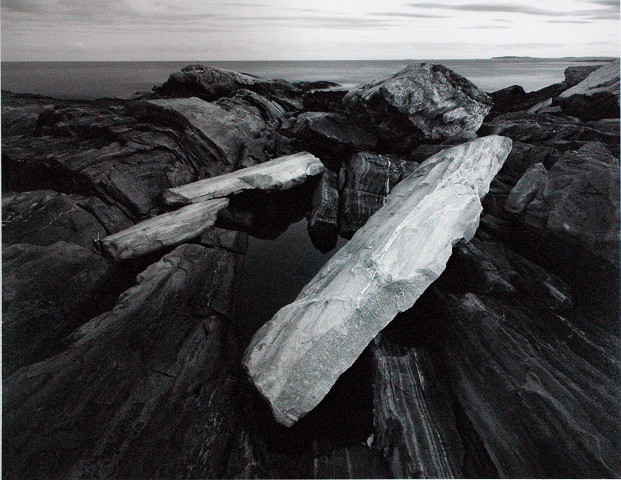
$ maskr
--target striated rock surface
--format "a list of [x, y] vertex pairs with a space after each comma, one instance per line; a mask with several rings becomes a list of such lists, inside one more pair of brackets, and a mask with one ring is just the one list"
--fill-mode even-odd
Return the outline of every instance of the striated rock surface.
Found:
[[40, 361], [60, 351], [63, 346], [63, 339], [89, 318], [97, 308], [97, 303], [101, 287], [114, 275], [116, 270], [112, 262], [76, 244], [60, 241], [47, 246], [41, 246], [22, 243], [6, 246], [2, 253], [2, 291], [3, 295], [2, 316], [2, 361], [3, 377], [7, 377], [20, 367]]
[[70, 346], [60, 354], [16, 372], [3, 381], [3, 474], [8, 478], [22, 479], [39, 478], [203, 478], [224, 476], [229, 454], [227, 446], [236, 432], [239, 414], [236, 397], [237, 381], [234, 373], [235, 343], [231, 336], [232, 300], [242, 260], [242, 255], [195, 245], [185, 245], [179, 247], [139, 275], [137, 284], [122, 295], [113, 310], [90, 320], [72, 335]]
[[446, 295], [443, 301], [450, 327], [446, 331], [446, 359], [459, 400], [492, 457], [501, 477], [519, 478], [616, 477], [621, 473], [618, 431], [621, 426], [618, 408], [619, 354], [621, 346], [618, 338], [601, 330], [593, 323], [575, 314], [557, 315], [525, 300], [503, 298], [470, 293]]
[[374, 422], [376, 435], [374, 445], [382, 451], [388, 460], [394, 478], [464, 478], [462, 467], [464, 452], [456, 426], [449, 395], [445, 385], [438, 380], [428, 352], [424, 347], [413, 347], [406, 352], [400, 351], [399, 347], [390, 343], [380, 335], [374, 348], [375, 366], [374, 389]]
[[385, 462], [380, 453], [364, 444], [358, 444], [344, 447], [329, 455], [320, 456], [313, 459], [313, 478], [318, 479], [350, 479], [367, 478], [371, 479], [386, 478], [393, 478]]
[[[130, 223], [119, 212], [98, 202], [96, 198], [86, 199], [82, 197], [73, 197], [50, 190], [39, 190], [37, 191], [5, 194], [2, 199], [2, 217], [3, 222], [2, 235], [4, 246], [19, 243], [28, 243], [34, 245], [48, 246], [60, 241], [71, 242], [87, 249], [93, 249], [93, 241], [107, 235], [107, 231], [99, 220], [102, 216], [113, 217], [118, 214], [117, 220], [126, 225]], [[83, 207], [90, 203], [97, 205], [98, 217]], [[110, 227], [110, 222], [105, 218], [104, 222]]]
[[[49, 100], [32, 100], [46, 106], [34, 126], [2, 135], [3, 187], [10, 190], [52, 189], [64, 193], [97, 196], [107, 204], [117, 206], [124, 215], [134, 220], [159, 213], [161, 191], [241, 167], [263, 162], [280, 153], [286, 143], [277, 132], [280, 120], [270, 113], [256, 98], [241, 94], [234, 98], [222, 100], [220, 104], [213, 104], [196, 98], [132, 102], [121, 104], [99, 101], [87, 103], [55, 101], [54, 106], [48, 108]], [[10, 96], [2, 101], [3, 119], [17, 117], [16, 109], [31, 109], [17, 98]]]
[[336, 246], [338, 235], [338, 226], [337, 219], [339, 202], [338, 181], [338, 175], [330, 170], [325, 169], [313, 193], [312, 208], [308, 222], [308, 232], [314, 246], [324, 253], [330, 251]]
[[428, 160], [394, 189], [386, 203], [320, 271], [292, 304], [284, 307], [256, 333], [245, 354], [243, 363], [256, 387], [267, 399], [277, 420], [286, 425], [291, 425], [317, 405], [344, 371], [348, 369], [377, 333], [391, 321], [398, 312], [408, 309], [424, 291], [442, 272], [451, 253], [452, 245], [462, 238], [471, 238], [476, 230], [482, 208], [480, 198], [485, 195], [492, 179], [500, 169], [511, 148], [511, 140], [493, 135], [446, 150]]
[[348, 161], [344, 163], [339, 173], [340, 196], [339, 213], [339, 232], [342, 237], [349, 238], [360, 228], [364, 225], [371, 216], [384, 205], [386, 197], [399, 182], [410, 174], [418, 167], [418, 163], [406, 160], [399, 156], [390, 154], [382, 155], [365, 152], [360, 152], [350, 157]]
[[604, 118], [619, 118], [620, 72], [620, 61], [616, 60], [607, 64], [592, 72], [581, 82], [561, 94], [557, 100], [564, 112], [585, 120], [596, 120]]
[[412, 64], [394, 74], [371, 83], [358, 86], [347, 94], [343, 100], [346, 109], [353, 118], [373, 129], [379, 134], [382, 145], [390, 151], [408, 151], [425, 140], [432, 140], [438, 142], [455, 137], [472, 138], [480, 126], [491, 107], [491, 99], [469, 81], [443, 66], [421, 62]]

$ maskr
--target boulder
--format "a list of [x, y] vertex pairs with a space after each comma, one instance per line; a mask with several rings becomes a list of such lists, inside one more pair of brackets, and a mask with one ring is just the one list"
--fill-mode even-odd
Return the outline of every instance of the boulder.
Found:
[[378, 132], [382, 146], [389, 151], [398, 151], [407, 152], [424, 141], [440, 142], [449, 138], [472, 138], [480, 126], [491, 107], [491, 99], [470, 82], [444, 66], [421, 62], [412, 64], [394, 74], [373, 82], [361, 85], [350, 91], [343, 99], [344, 104], [351, 117]]
[[387, 202], [348, 243], [331, 258], [291, 304], [284, 307], [266, 324], [257, 331], [245, 353], [243, 363], [256, 387], [268, 401], [277, 420], [289, 427], [316, 406], [328, 392], [342, 373], [350, 367], [373, 338], [400, 312], [410, 308], [421, 294], [442, 272], [451, 253], [453, 244], [462, 238], [471, 238], [476, 230], [482, 208], [480, 198], [486, 194], [492, 179], [500, 169], [511, 148], [511, 141], [507, 138], [491, 136], [445, 150], [428, 160], [396, 187], [387, 198]]
[[509, 212], [515, 214], [521, 214], [534, 199], [540, 188], [545, 187], [548, 181], [548, 172], [541, 162], [530, 167], [524, 174], [511, 191], [508, 197], [504, 208]]
[[122, 295], [113, 309], [87, 322], [71, 336], [69, 347], [57, 355], [18, 371], [3, 381], [3, 474], [16, 479], [41, 478], [220, 478], [225, 475], [229, 454], [228, 446], [236, 436], [240, 414], [234, 363], [236, 346], [231, 334], [232, 302], [243, 256], [231, 252], [194, 245], [182, 245], [138, 275], [137, 284]]
[[364, 444], [357, 444], [343, 447], [331, 454], [317, 457], [313, 459], [313, 478], [318, 479], [352, 479], [371, 478], [375, 479], [384, 478], [393, 478], [385, 462], [380, 453]]
[[207, 101], [214, 101], [222, 97], [232, 96], [236, 91], [243, 89], [254, 91], [262, 95], [274, 93], [289, 95], [300, 94], [301, 90], [289, 82], [282, 80], [265, 79], [251, 74], [240, 73], [206, 65], [195, 64], [186, 66], [179, 71], [171, 74], [169, 78], [162, 86], [152, 88], [156, 95], [163, 97], [197, 97]]
[[575, 66], [567, 67], [564, 72], [565, 82], [570, 88], [580, 83], [588, 77], [590, 73], [597, 69], [601, 67], [601, 65], [583, 65], [579, 66]]
[[619, 101], [620, 89], [619, 85], [620, 77], [620, 61], [616, 60], [607, 64], [592, 72], [581, 82], [561, 94], [557, 101], [565, 113], [575, 116], [584, 120], [598, 120], [604, 118], [619, 118]]
[[337, 218], [339, 202], [338, 181], [338, 175], [330, 170], [325, 169], [313, 193], [312, 208], [308, 221], [308, 231], [313, 245], [323, 253], [325, 253], [333, 249], [336, 245], [338, 237], [338, 222]]
[[540, 187], [535, 198], [526, 208], [524, 221], [533, 226], [549, 230], [561, 239], [572, 242], [577, 242], [593, 253], [606, 259], [614, 265], [619, 265], [620, 216], [619, 181], [620, 172], [617, 159], [610, 155], [606, 156], [597, 148], [593, 151], [593, 146], [587, 145], [584, 149], [566, 152], [550, 171], [549, 181]]
[[3, 249], [2, 278], [3, 306], [2, 310], [3, 372], [5, 378], [21, 367], [43, 360], [61, 351], [63, 346], [63, 339], [82, 323], [88, 320], [96, 310], [101, 288], [117, 270], [112, 262], [76, 244], [60, 241], [47, 246], [41, 246], [23, 243], [7, 246]]
[[348, 117], [343, 114], [320, 112], [307, 112], [301, 114], [297, 117], [293, 132], [297, 140], [303, 148], [316, 155], [331, 168], [338, 170], [342, 161], [356, 151], [373, 149], [376, 145], [378, 140], [376, 134], [369, 133], [353, 123]]

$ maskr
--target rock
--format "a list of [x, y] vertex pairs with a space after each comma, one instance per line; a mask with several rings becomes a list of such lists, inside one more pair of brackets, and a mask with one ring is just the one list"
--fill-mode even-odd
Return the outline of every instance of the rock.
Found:
[[180, 478], [186, 476], [196, 478], [221, 477], [225, 474], [229, 451], [227, 446], [236, 436], [239, 413], [236, 378], [234, 374], [235, 343], [230, 335], [232, 300], [242, 260], [239, 254], [192, 245], [182, 245], [139, 275], [137, 284], [122, 295], [114, 309], [89, 321], [72, 335], [70, 346], [60, 354], [16, 372], [3, 382], [3, 471], [9, 478]]
[[45, 359], [61, 351], [63, 346], [63, 339], [82, 323], [89, 319], [97, 307], [99, 291], [117, 270], [112, 263], [91, 251], [71, 243], [60, 241], [48, 246], [41, 246], [22, 243], [7, 246], [3, 249], [2, 278], [3, 304], [2, 339], [3, 343], [2, 374], [6, 378], [18, 369]]
[[517, 183], [524, 173], [534, 165], [538, 163], [543, 164], [545, 168], [549, 170], [558, 160], [560, 156], [560, 152], [553, 148], [546, 147], [514, 141], [512, 150], [498, 175], [512, 187]]
[[321, 456], [313, 459], [313, 478], [320, 479], [346, 479], [367, 478], [371, 479], [386, 478], [393, 478], [382, 456], [376, 451], [363, 444], [355, 444], [357, 445], [347, 446], [342, 448], [330, 455]]
[[308, 91], [303, 94], [303, 107], [299, 109], [303, 109], [310, 112], [321, 112], [344, 113], [344, 107], [342, 102], [343, 98], [348, 92], [348, 90], [340, 89], [331, 89], [327, 90], [314, 90]]
[[374, 421], [376, 435], [373, 444], [383, 452], [390, 465], [393, 478], [463, 478], [462, 467], [464, 454], [463, 447], [457, 430], [447, 387], [438, 377], [429, 354], [424, 347], [415, 347], [403, 353], [396, 345], [392, 345], [380, 334], [375, 348]]
[[290, 82], [283, 80], [276, 80], [266, 79], [252, 75], [227, 70], [205, 65], [196, 64], [187, 66], [177, 72], [172, 73], [167, 81], [161, 86], [153, 89], [156, 94], [163, 97], [197, 97], [207, 101], [214, 101], [222, 97], [230, 96], [240, 89], [247, 89], [263, 95], [273, 93], [292, 95], [302, 92]]
[[503, 113], [523, 111], [533, 114], [548, 107], [552, 104], [552, 99], [568, 89], [568, 85], [564, 82], [545, 87], [539, 90], [526, 93], [522, 87], [517, 85], [505, 88], [489, 94], [493, 101], [492, 113]]
[[617, 477], [621, 472], [618, 432], [621, 426], [618, 413], [619, 339], [601, 330], [591, 322], [575, 314], [559, 316], [527, 302], [470, 293], [448, 294], [444, 297], [444, 320], [452, 322], [445, 332], [445, 357], [455, 391], [467, 415], [484, 442], [501, 476], [512, 478]]
[[619, 265], [619, 244], [620, 238], [619, 211], [619, 166], [610, 154], [608, 162], [601, 161], [601, 152], [592, 153], [592, 145], [582, 150], [566, 152], [550, 171], [548, 182], [539, 189], [535, 199], [526, 207], [525, 222], [536, 227], [547, 229], [562, 239], [578, 242], [588, 249], [615, 265]]
[[174, 246], [199, 236], [208, 228], [215, 224], [219, 212], [228, 206], [229, 200], [224, 197], [185, 206], [178, 210], [150, 218], [127, 229], [96, 241], [97, 248], [110, 258], [117, 262], [149, 254], [165, 247]]
[[[161, 213], [160, 195], [164, 190], [245, 166], [261, 163], [280, 153], [287, 143], [277, 131], [279, 127], [278, 106], [269, 107], [266, 102], [242, 92], [238, 97], [223, 99], [220, 104], [213, 104], [196, 98], [131, 102], [120, 105], [94, 102], [86, 103], [57, 101], [55, 109], [42, 112], [33, 131], [2, 136], [3, 188], [13, 190], [53, 189], [61, 192], [100, 197], [106, 204], [117, 206], [124, 215], [133, 221]], [[12, 109], [29, 107], [10, 99], [2, 104], [3, 112], [13, 117]]]
[[230, 251], [234, 253], [246, 254], [248, 246], [248, 236], [242, 233], [215, 227], [212, 227], [205, 230], [200, 236], [199, 243], [207, 247], [215, 248], [219, 248]]
[[487, 137], [446, 150], [428, 160], [397, 186], [387, 198], [387, 202], [348, 243], [329, 260], [293, 303], [282, 308], [271, 321], [258, 330], [246, 351], [243, 363], [256, 387], [269, 402], [276, 419], [289, 427], [317, 405], [344, 371], [352, 364], [378, 332], [390, 322], [398, 312], [408, 309], [442, 271], [451, 253], [452, 245], [462, 238], [472, 238], [482, 209], [480, 201], [510, 151], [511, 140], [500, 137]]
[[286, 190], [303, 183], [309, 178], [321, 174], [324, 170], [324, 166], [318, 158], [306, 152], [302, 152], [277, 158], [255, 166], [242, 169], [231, 173], [202, 180], [168, 190], [163, 193], [164, 202], [170, 206], [186, 205], [229, 196], [248, 190], [260, 190], [264, 191], [281, 190]]
[[339, 176], [339, 183], [341, 187], [341, 200], [339, 208], [339, 233], [346, 238], [350, 238], [385, 203], [385, 198], [399, 182], [410, 174], [418, 167], [418, 163], [406, 160], [396, 155], [389, 154], [382, 155], [365, 152], [359, 152], [351, 157], [341, 168]]
[[601, 142], [607, 146], [614, 145], [619, 145], [619, 132], [614, 129], [619, 124], [610, 124], [595, 122], [581, 123], [577, 118], [539, 113], [533, 115], [523, 112], [516, 112], [499, 115], [491, 120], [485, 122], [479, 131], [478, 135], [489, 135], [494, 134], [507, 136], [516, 142], [532, 144], [542, 147], [554, 148], [563, 151], [576, 149], [588, 142]]
[[469, 81], [443, 66], [421, 62], [412, 64], [394, 74], [376, 81], [356, 87], [347, 94], [343, 100], [346, 109], [354, 119], [375, 130], [380, 135], [380, 143], [389, 151], [408, 151], [425, 140], [438, 142], [455, 137], [471, 137], [477, 131], [491, 107], [491, 99]]
[[561, 94], [557, 101], [565, 113], [578, 117], [584, 120], [598, 120], [604, 118], [619, 118], [619, 97], [620, 61], [616, 60], [607, 64], [592, 72], [581, 82]]
[[[79, 206], [71, 197], [49, 190], [38, 190], [38, 191], [18, 193], [6, 195], [2, 199], [3, 215], [3, 222], [2, 235], [4, 245], [8, 245], [20, 243], [28, 243], [33, 245], [48, 246], [60, 241], [73, 243], [87, 249], [93, 249], [93, 241], [99, 238], [105, 237], [107, 233], [104, 227], [93, 214]], [[83, 198], [77, 201], [88, 201]], [[111, 211], [103, 207], [103, 210]]]
[[573, 66], [566, 68], [564, 74], [565, 78], [565, 82], [570, 88], [582, 82], [592, 72], [597, 69], [601, 67], [601, 65], [582, 65], [580, 66]]
[[343, 114], [320, 112], [309, 112], [301, 114], [297, 117], [293, 132], [301, 146], [317, 156], [330, 167], [338, 169], [342, 161], [356, 151], [373, 149], [377, 143], [377, 135], [367, 132], [355, 124]]
[[322, 174], [319, 181], [313, 193], [312, 208], [308, 222], [308, 231], [313, 245], [323, 253], [325, 253], [333, 249], [336, 245], [338, 237], [338, 227], [337, 218], [339, 202], [338, 182], [338, 178], [337, 174], [326, 168]]
[[537, 163], [529, 168], [511, 191], [508, 197], [504, 208], [509, 212], [515, 214], [521, 214], [534, 199], [540, 188], [544, 187], [548, 181], [548, 172], [542, 163]]

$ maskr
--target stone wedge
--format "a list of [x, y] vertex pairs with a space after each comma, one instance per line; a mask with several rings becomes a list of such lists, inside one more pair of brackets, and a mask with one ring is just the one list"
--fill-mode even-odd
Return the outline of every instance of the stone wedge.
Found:
[[282, 308], [271, 320], [258, 330], [245, 353], [243, 363], [252, 381], [269, 403], [277, 421], [289, 427], [316, 406], [325, 396], [342, 373], [350, 367], [373, 338], [400, 312], [409, 309], [430, 284], [442, 273], [451, 254], [453, 245], [462, 238], [471, 239], [476, 231], [482, 209], [481, 198], [488, 192], [490, 183], [501, 167], [512, 147], [511, 139], [498, 136], [489, 136], [442, 151], [430, 158], [399, 184], [387, 198], [386, 202], [336, 255], [332, 257], [302, 291], [294, 302]]

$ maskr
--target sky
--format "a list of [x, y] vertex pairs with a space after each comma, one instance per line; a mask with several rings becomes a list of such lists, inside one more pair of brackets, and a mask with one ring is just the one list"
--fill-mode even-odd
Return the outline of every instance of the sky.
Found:
[[378, 0], [219, 0], [1, 0], [1, 52], [3, 61], [87, 60], [92, 61], [135, 60], [252, 60], [433, 59], [486, 58], [510, 55], [544, 57], [580, 56], [619, 56], [620, 42], [619, 0], [499, 0], [495, 1], [453, 0], [428, 1]]

